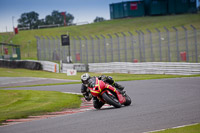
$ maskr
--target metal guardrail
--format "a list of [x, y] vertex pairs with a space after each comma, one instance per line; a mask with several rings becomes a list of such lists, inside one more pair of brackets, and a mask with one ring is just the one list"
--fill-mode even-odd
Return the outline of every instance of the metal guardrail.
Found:
[[[121, 62], [100, 63], [89, 63], [88, 65], [79, 63], [70, 64], [66, 64], [64, 63], [60, 65], [61, 69], [59, 68], [59, 64], [57, 63], [52, 62], [48, 61], [41, 61], [27, 60], [23, 61], [19, 60], [20, 61], [7, 61], [8, 63], [1, 67], [8, 67], [15, 68], [19, 67], [22, 68], [33, 69], [34, 62], [39, 62], [42, 66], [42, 70], [59, 73], [59, 72], [63, 73], [67, 73], [68, 68], [69, 69], [74, 69], [80, 72], [85, 72], [106, 73], [119, 73], [140, 74], [162, 74], [181, 75], [191, 75], [200, 74], [200, 63], [194, 63], [174, 62], [145, 62], [141, 63]], [[22, 62], [22, 65], [17, 64], [17, 62]], [[12, 66], [14, 63], [17, 66]], [[0, 60], [3, 62], [5, 60]], [[12, 64], [8, 62], [12, 62], [13, 64]]]
[[90, 63], [89, 66], [89, 72], [108, 73], [121, 73], [140, 74], [163, 74], [180, 75], [191, 75], [200, 74], [200, 63], [190, 63], [172, 62], [151, 62], [137, 63], [119, 62], [112, 62], [110, 63]]
[[[161, 74], [180, 75], [191, 75], [200, 74], [200, 63], [193, 63], [175, 62], [149, 62], [139, 63], [121, 62], [111, 62], [109, 63], [90, 63], [88, 64], [89, 70], [88, 70], [89, 72], [102, 73], [120, 73], [139, 74]], [[67, 69], [72, 69], [76, 68], [73, 66], [78, 65], [83, 65], [84, 67], [84, 64], [78, 64], [74, 63], [76, 64], [64, 64], [63, 67], [63, 73], [66, 73]]]
[[59, 73], [59, 64], [53, 62], [47, 61], [39, 61], [42, 65], [43, 66], [43, 70], [53, 72]]

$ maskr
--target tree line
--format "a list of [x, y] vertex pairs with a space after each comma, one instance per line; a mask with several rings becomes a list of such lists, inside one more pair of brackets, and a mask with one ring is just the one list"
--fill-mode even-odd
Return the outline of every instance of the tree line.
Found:
[[[43, 19], [39, 19], [39, 15], [38, 13], [33, 11], [31, 12], [21, 14], [21, 16], [18, 20], [18, 28], [22, 28], [27, 27], [30, 29], [36, 29], [39, 27], [37, 26], [44, 25], [54, 25], [58, 24], [62, 26], [64, 25], [64, 19], [65, 17], [65, 21], [67, 25], [71, 25], [73, 24], [74, 16], [72, 14], [64, 12], [60, 12], [56, 10], [55, 10], [50, 14], [52, 15], [48, 15]], [[106, 20], [102, 17], [96, 17], [94, 20], [94, 22], [100, 22]]]
[[[60, 12], [55, 10], [50, 14], [52, 15], [48, 15], [43, 19], [39, 19], [39, 15], [38, 13], [33, 11], [31, 12], [21, 14], [21, 16], [18, 20], [18, 28], [27, 27], [31, 28], [29, 29], [34, 29], [38, 28], [39, 25], [53, 25], [55, 24], [64, 25], [64, 17], [63, 12]], [[68, 25], [72, 24], [73, 20], [74, 20], [74, 16], [72, 14], [64, 12], [66, 17], [66, 24]]]

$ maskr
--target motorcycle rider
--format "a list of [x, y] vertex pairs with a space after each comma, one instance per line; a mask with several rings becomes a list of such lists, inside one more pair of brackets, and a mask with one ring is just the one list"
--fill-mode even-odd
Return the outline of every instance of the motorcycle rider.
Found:
[[[104, 103], [100, 101], [97, 97], [92, 96], [88, 88], [88, 83], [90, 82], [88, 82], [91, 78], [95, 78], [96, 77], [92, 77], [87, 73], [86, 73], [82, 75], [81, 78], [82, 84], [81, 88], [81, 92], [87, 101], [90, 101], [93, 97], [93, 102], [94, 106], [96, 109], [100, 109], [104, 104]], [[108, 76], [102, 75], [97, 77], [98, 79], [103, 81], [113, 86], [117, 89], [122, 93], [124, 93], [123, 88], [124, 90], [124, 87], [120, 85], [113, 80], [111, 76]]]

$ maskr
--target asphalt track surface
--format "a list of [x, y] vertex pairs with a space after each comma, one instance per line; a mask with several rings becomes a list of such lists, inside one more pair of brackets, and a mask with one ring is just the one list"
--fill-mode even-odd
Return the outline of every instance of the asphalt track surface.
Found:
[[[126, 87], [127, 94], [131, 97], [132, 101], [131, 106], [119, 108], [119, 109], [111, 108], [113, 107], [100, 110], [91, 110], [81, 113], [66, 115], [59, 116], [46, 119], [38, 120], [6, 126], [0, 126], [0, 133], [123, 133], [139, 133], [156, 130], [174, 127], [184, 125], [196, 123], [200, 123], [200, 77], [195, 78], [186, 78], [164, 79], [133, 81], [119, 82]], [[75, 85], [66, 85], [52, 86], [38, 87], [18, 88], [14, 88], [17, 89], [45, 90], [50, 91], [73, 92], [80, 92], [80, 83]]]
[[43, 78], [26, 77], [25, 77], [0, 77], [0, 87], [21, 86], [31, 85], [44, 84], [60, 83], [71, 82], [76, 82], [79, 80], [69, 80], [63, 79]]

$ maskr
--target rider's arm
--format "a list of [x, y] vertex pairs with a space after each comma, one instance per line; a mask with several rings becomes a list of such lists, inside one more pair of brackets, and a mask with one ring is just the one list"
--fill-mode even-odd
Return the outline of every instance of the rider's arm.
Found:
[[98, 79], [108, 83], [111, 85], [115, 85], [113, 84], [115, 83], [112, 77], [110, 76], [108, 76], [102, 75], [98, 77]]
[[88, 88], [84, 85], [82, 84], [81, 88], [81, 92], [86, 100], [89, 101], [92, 99], [92, 96], [88, 90]]

